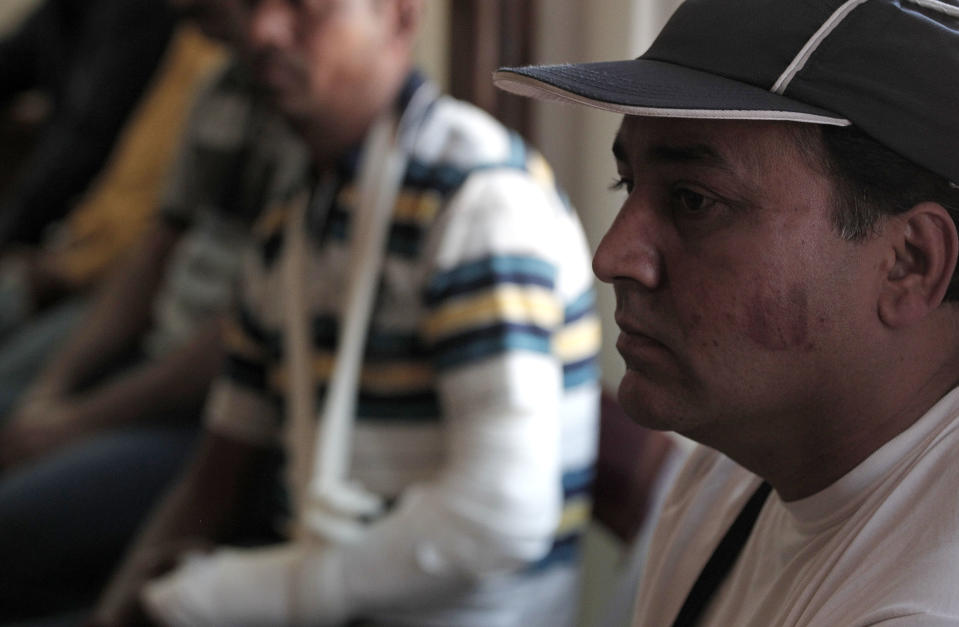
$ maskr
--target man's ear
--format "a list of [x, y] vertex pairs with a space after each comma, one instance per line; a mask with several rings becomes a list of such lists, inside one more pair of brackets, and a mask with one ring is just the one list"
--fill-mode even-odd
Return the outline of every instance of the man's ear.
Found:
[[916, 323], [941, 304], [953, 275], [959, 254], [959, 236], [955, 225], [948, 212], [941, 205], [931, 202], [922, 202], [905, 213], [895, 216], [886, 227], [883, 237], [889, 238], [894, 258], [885, 277], [879, 300], [879, 315], [883, 322], [890, 327], [903, 327]]

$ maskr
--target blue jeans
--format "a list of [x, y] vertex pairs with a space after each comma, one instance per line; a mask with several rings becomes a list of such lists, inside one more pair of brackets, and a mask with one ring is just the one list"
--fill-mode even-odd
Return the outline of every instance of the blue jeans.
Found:
[[198, 427], [170, 427], [145, 426], [93, 436], [36, 463], [0, 476], [0, 624], [88, 606], [95, 601], [120, 557], [148, 512], [176, 476], [191, 453]]

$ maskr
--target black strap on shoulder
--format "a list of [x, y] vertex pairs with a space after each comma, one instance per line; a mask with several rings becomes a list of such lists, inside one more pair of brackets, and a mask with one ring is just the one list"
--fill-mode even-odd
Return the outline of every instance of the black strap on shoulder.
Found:
[[695, 625], [722, 582], [728, 574], [746, 543], [762, 508], [771, 490], [770, 484], [764, 481], [750, 498], [709, 559], [692, 588], [674, 622], [672, 627], [691, 627]]

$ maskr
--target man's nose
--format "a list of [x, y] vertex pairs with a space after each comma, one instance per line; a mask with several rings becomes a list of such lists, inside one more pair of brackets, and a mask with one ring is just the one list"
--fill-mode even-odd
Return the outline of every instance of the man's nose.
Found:
[[261, 0], [251, 8], [248, 25], [249, 41], [254, 50], [266, 47], [284, 47], [291, 43], [294, 36], [294, 15], [286, 0]]
[[647, 207], [642, 207], [639, 202], [628, 199], [602, 239], [594, 255], [593, 262], [593, 272], [602, 282], [611, 283], [617, 279], [628, 279], [638, 282], [648, 289], [653, 290], [659, 286], [663, 277], [663, 262], [661, 248], [658, 241], [662, 233], [662, 225], [658, 223], [655, 213]]

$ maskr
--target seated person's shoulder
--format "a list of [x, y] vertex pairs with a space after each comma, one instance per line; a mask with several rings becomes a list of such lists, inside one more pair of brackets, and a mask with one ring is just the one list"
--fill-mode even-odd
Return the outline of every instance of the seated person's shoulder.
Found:
[[427, 167], [461, 171], [464, 175], [479, 168], [504, 167], [525, 168], [529, 150], [516, 133], [511, 131], [487, 113], [472, 105], [447, 96], [441, 96], [433, 105], [418, 135], [413, 155], [414, 160]]

